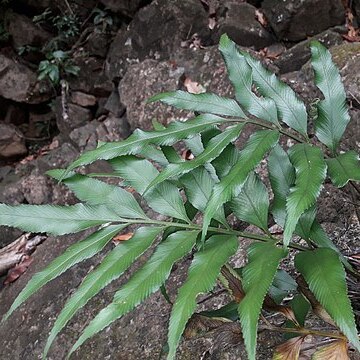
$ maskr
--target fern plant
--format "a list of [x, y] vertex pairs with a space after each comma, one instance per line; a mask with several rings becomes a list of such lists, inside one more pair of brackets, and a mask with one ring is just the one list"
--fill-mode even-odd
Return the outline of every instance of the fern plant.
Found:
[[[130, 311], [165, 284], [174, 263], [193, 252], [193, 258], [187, 278], [178, 291], [170, 317], [168, 335], [168, 360], [173, 359], [187, 323], [195, 315], [197, 295], [211, 291], [218, 280], [230, 293], [235, 301], [230, 306], [237, 311], [230, 318], [239, 320], [249, 360], [256, 360], [256, 345], [259, 320], [263, 310], [282, 313], [288, 320], [283, 327], [272, 325], [266, 320], [261, 326], [273, 331], [290, 332], [295, 336], [276, 349], [274, 359], [297, 359], [305, 336], [311, 334], [337, 339], [331, 345], [317, 352], [314, 358], [325, 359], [329, 352], [346, 351], [348, 341], [359, 351], [360, 345], [353, 312], [347, 291], [346, 272], [358, 275], [333, 244], [316, 219], [316, 202], [325, 180], [329, 179], [337, 188], [360, 179], [358, 155], [353, 151], [338, 153], [338, 146], [349, 120], [345, 92], [338, 72], [327, 49], [316, 41], [310, 45], [316, 84], [324, 98], [316, 104], [318, 113], [315, 123], [315, 138], [309, 136], [307, 129], [308, 116], [305, 105], [288, 85], [282, 82], [257, 60], [239, 48], [224, 34], [219, 46], [235, 91], [235, 99], [221, 97], [211, 93], [193, 94], [182, 91], [162, 93], [151, 99], [199, 114], [186, 122], [176, 121], [166, 127], [154, 122], [155, 131], [137, 130], [125, 141], [102, 144], [94, 150], [84, 153], [65, 170], [52, 170], [47, 173], [63, 183], [75, 193], [80, 202], [73, 206], [29, 205], [10, 206], [0, 203], [0, 223], [32, 232], [43, 232], [60, 235], [77, 232], [89, 228], [97, 229], [89, 237], [69, 247], [67, 251], [29, 281], [4, 317], [4, 321], [35, 292], [75, 264], [97, 254], [117, 234], [130, 225], [139, 225], [131, 239], [116, 246], [84, 280], [74, 294], [69, 298], [51, 330], [43, 355], [45, 359], [54, 339], [78, 310], [110, 282], [120, 277], [139, 256], [152, 246], [156, 249], [148, 260], [115, 294], [112, 302], [98, 313], [85, 329], [69, 352], [69, 356], [91, 337]], [[98, 179], [102, 174], [80, 175], [76, 169], [101, 159], [108, 161], [113, 171], [105, 176], [123, 178], [122, 186], [110, 185]], [[335, 325], [338, 331], [321, 332], [303, 327], [310, 301], [315, 312]], [[248, 263], [241, 271], [230, 268], [229, 261], [244, 238], [254, 240], [248, 251]], [[154, 211], [171, 218], [167, 222], [149, 218], [126, 186], [137, 191]], [[273, 290], [284, 275], [292, 283], [294, 296], [290, 306], [280, 303], [285, 295]], [[233, 230], [226, 220], [231, 213], [239, 219], [259, 228], [263, 234]], [[295, 266], [299, 276], [297, 285], [288, 274], [280, 270], [282, 261], [288, 257], [290, 248], [295, 255]], [[255, 170], [264, 158], [267, 162], [271, 189], [274, 196], [270, 204], [269, 191]], [[239, 150], [234, 143], [248, 123], [259, 127]], [[183, 160], [173, 146], [182, 141], [194, 155], [193, 160]], [[283, 235], [272, 234], [268, 228], [272, 218], [283, 230]], [[296, 144], [288, 149], [280, 145], [280, 138], [291, 138]], [[196, 214], [202, 214], [202, 224], [194, 220]]]

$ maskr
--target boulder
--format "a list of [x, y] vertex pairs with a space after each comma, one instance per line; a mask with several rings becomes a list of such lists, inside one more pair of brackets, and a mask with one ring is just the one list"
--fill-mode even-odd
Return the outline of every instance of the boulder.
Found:
[[110, 43], [110, 35], [106, 33], [102, 32], [94, 31], [88, 36], [87, 42], [84, 47], [85, 49], [89, 54], [89, 56], [94, 56], [104, 58], [106, 57]]
[[280, 1], [276, 0], [264, 0], [262, 3], [262, 9], [277, 37], [282, 40], [295, 41], [303, 40], [310, 36], [317, 34], [333, 26], [345, 23], [345, 10], [341, 0], [303, 0], [305, 1], [291, 0]]
[[61, 97], [56, 98], [55, 106], [56, 120], [57, 126], [61, 133], [66, 136], [69, 135], [72, 130], [79, 127], [83, 125], [92, 119], [92, 112], [88, 109], [72, 103], [68, 103], [66, 111], [68, 116], [64, 116], [61, 101]]
[[106, 8], [111, 10], [112, 11], [119, 14], [131, 17], [133, 17], [136, 12], [141, 6], [143, 2], [143, 0], [100, 0], [100, 4], [101, 2]]
[[38, 104], [49, 100], [53, 95], [53, 90], [47, 81], [37, 81], [37, 74], [24, 65], [0, 53], [0, 95], [7, 99], [10, 99], [19, 102], [31, 104]]
[[[272, 36], [260, 23], [256, 18], [256, 8], [248, 3], [244, 3], [227, 1], [223, 6], [219, 17], [217, 30], [213, 37], [217, 43], [220, 37], [223, 33], [227, 33], [229, 37], [239, 45], [247, 47], [252, 47], [256, 49], [260, 49], [268, 46], [274, 42], [274, 38]], [[225, 14], [222, 17], [221, 14]]]
[[114, 87], [112, 82], [106, 77], [103, 70], [104, 66], [104, 61], [93, 56], [94, 57], [88, 57], [78, 58], [76, 61], [76, 65], [80, 67], [81, 71], [79, 72], [78, 76], [73, 76], [67, 80], [72, 91], [78, 91], [89, 94], [102, 97], [106, 97], [110, 94]]
[[173, 120], [186, 119], [194, 115], [190, 112], [176, 109], [158, 102], [147, 104], [147, 99], [161, 92], [176, 90], [180, 88], [187, 90], [183, 85], [185, 79], [191, 82], [198, 83], [208, 91], [223, 95], [231, 93], [232, 88], [227, 78], [227, 74], [223, 60], [216, 47], [209, 47], [205, 49], [179, 49], [169, 61], [161, 61], [149, 59], [137, 64], [130, 65], [124, 77], [119, 84], [119, 92], [121, 101], [126, 107], [126, 115], [131, 128], [151, 129], [153, 118], [166, 125]]
[[14, 48], [18, 48], [27, 45], [35, 47], [42, 47], [52, 36], [52, 34], [46, 31], [39, 26], [36, 25], [29, 17], [12, 12], [8, 12], [5, 17], [6, 21], [6, 27], [11, 36]]
[[281, 73], [286, 73], [298, 70], [309, 60], [311, 56], [310, 47], [310, 42], [313, 40], [317, 40], [324, 44], [327, 48], [336, 45], [341, 44], [343, 40], [342, 36], [338, 33], [331, 30], [326, 30], [326, 31], [311, 38], [300, 42], [283, 52], [279, 58], [274, 61], [274, 63], [279, 69]]
[[196, 0], [185, 0], [181, 1], [173, 0], [159, 0], [153, 2], [149, 5], [140, 9], [136, 14], [129, 27], [120, 29], [110, 47], [106, 62], [106, 72], [110, 80], [116, 79], [120, 79], [124, 74], [128, 65], [133, 61], [142, 61], [147, 57], [155, 59], [166, 59], [177, 49], [181, 46], [181, 42], [190, 38], [196, 32], [202, 40], [210, 36], [210, 30], [208, 27], [208, 19], [207, 14], [200, 1]]
[[17, 157], [25, 155], [27, 153], [27, 149], [25, 145], [25, 139], [23, 135], [20, 130], [13, 125], [9, 124], [0, 123], [0, 159], [4, 159]]
[[77, 105], [84, 107], [90, 107], [95, 106], [97, 101], [95, 96], [90, 94], [87, 94], [79, 91], [75, 91], [71, 93], [71, 102]]
[[20, 188], [22, 192], [27, 203], [37, 205], [50, 203], [52, 199], [52, 186], [51, 182], [47, 176], [41, 175], [30, 175], [20, 180]]

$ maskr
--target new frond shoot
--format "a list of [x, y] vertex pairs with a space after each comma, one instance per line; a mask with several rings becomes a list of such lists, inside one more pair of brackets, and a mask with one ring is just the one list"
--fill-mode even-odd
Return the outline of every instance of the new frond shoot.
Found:
[[[106, 254], [100, 264], [89, 273], [68, 300], [52, 328], [43, 353], [45, 359], [57, 336], [77, 312], [112, 281], [118, 278], [149, 248], [154, 250], [145, 262], [114, 295], [113, 300], [91, 320], [69, 352], [69, 356], [91, 337], [134, 309], [159, 288], [173, 304], [169, 322], [167, 360], [175, 359], [177, 348], [188, 323], [200, 317], [223, 317], [238, 324], [250, 360], [255, 360], [260, 316], [265, 320], [265, 329], [294, 335], [275, 349], [275, 359], [298, 359], [305, 336], [311, 334], [335, 339], [330, 348], [343, 353], [350, 345], [359, 352], [360, 344], [351, 302], [348, 294], [346, 278], [358, 274], [345, 259], [317, 221], [316, 204], [325, 181], [330, 181], [337, 188], [360, 180], [359, 156], [353, 149], [340, 153], [338, 148], [349, 120], [345, 91], [338, 71], [328, 50], [318, 42], [311, 43], [312, 63], [315, 74], [315, 83], [323, 95], [323, 99], [312, 104], [318, 109], [313, 133], [308, 132], [308, 116], [305, 104], [290, 87], [265, 68], [260, 61], [240, 50], [227, 35], [222, 35], [219, 48], [235, 91], [235, 99], [222, 97], [212, 93], [192, 94], [182, 91], [167, 92], [155, 96], [148, 101], [158, 101], [195, 113], [189, 121], [174, 121], [167, 127], [158, 126], [152, 131], [137, 130], [124, 141], [102, 144], [94, 150], [85, 152], [65, 170], [54, 169], [47, 174], [65, 184], [79, 198], [79, 203], [71, 206], [0, 205], [0, 224], [19, 228], [25, 231], [64, 235], [92, 228], [94, 233], [74, 245], [34, 276], [18, 296], [4, 317], [3, 322], [34, 293], [74, 265], [103, 251], [110, 241], [130, 225], [137, 228], [130, 240], [122, 242]], [[196, 314], [198, 295], [212, 290], [217, 282], [232, 295], [233, 301], [222, 309]], [[164, 286], [176, 261], [189, 261], [189, 253], [192, 259], [186, 279], [177, 292], [166, 293]], [[121, 178], [121, 186], [109, 185], [102, 174], [81, 175], [76, 170], [98, 160], [106, 160], [113, 170], [106, 176]], [[303, 326], [311, 303], [315, 314], [325, 314], [338, 329], [320, 332]], [[248, 248], [248, 264], [242, 269], [233, 269], [230, 265], [232, 256], [244, 246], [244, 239], [253, 241]], [[139, 194], [152, 211], [169, 218], [165, 221], [149, 217], [129, 187]], [[255, 232], [235, 230], [230, 224], [228, 215], [256, 228]], [[272, 325], [265, 317], [270, 313], [279, 313], [288, 319], [284, 326]], [[248, 124], [257, 125], [250, 137], [239, 145], [238, 138]], [[189, 160], [183, 160], [176, 150], [179, 142], [194, 154]], [[266, 161], [270, 182], [258, 171], [260, 163]], [[317, 351], [316, 358], [331, 351], [328, 347]], [[275, 222], [281, 230], [273, 234], [269, 226]], [[292, 297], [291, 307], [282, 302], [290, 293]], [[289, 137], [295, 145], [289, 148], [283, 145]], [[42, 70], [47, 76], [52, 74], [47, 64]], [[298, 286], [290, 272], [303, 281]]]

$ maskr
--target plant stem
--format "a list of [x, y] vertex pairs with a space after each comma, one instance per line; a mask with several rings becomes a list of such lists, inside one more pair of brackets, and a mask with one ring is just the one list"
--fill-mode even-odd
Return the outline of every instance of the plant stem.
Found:
[[266, 325], [261, 327], [262, 329], [266, 329], [266, 330], [279, 332], [286, 333], [296, 333], [301, 334], [305, 336], [307, 335], [311, 335], [325, 337], [329, 337], [338, 339], [347, 340], [347, 338], [343, 335], [342, 334], [323, 331], [314, 330], [303, 328], [282, 328], [270, 325]]
[[281, 126], [279, 127], [271, 123], [267, 123], [262, 121], [259, 119], [252, 119], [248, 118], [247, 117], [246, 122], [250, 123], [269, 129], [273, 130], [277, 130], [282, 134], [300, 143], [304, 143], [309, 141], [307, 140], [305, 140], [297, 136], [282, 128]]
[[[122, 219], [121, 222], [125, 222], [131, 224], [144, 224], [164, 226], [168, 227], [172, 226], [185, 229], [199, 230], [200, 231], [202, 230], [202, 226], [193, 224], [173, 222], [167, 221], [163, 221], [148, 219], [140, 219], [142, 220], [134, 219]], [[265, 242], [277, 242], [280, 240], [271, 236], [265, 236], [248, 232], [238, 231], [239, 230], [228, 229], [213, 227], [209, 227], [208, 230], [210, 232], [214, 232], [223, 234], [234, 235], [254, 240]], [[303, 251], [309, 249], [302, 246], [291, 242], [288, 247]]]

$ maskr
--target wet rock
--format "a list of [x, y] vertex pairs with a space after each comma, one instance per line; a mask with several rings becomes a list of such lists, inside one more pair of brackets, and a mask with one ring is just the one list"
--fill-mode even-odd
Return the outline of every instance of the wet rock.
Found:
[[75, 91], [71, 93], [71, 102], [77, 105], [84, 107], [90, 107], [95, 106], [97, 101], [95, 96], [90, 94], [82, 93], [84, 92]]
[[20, 188], [22, 192], [27, 203], [32, 204], [40, 205], [41, 204], [47, 204], [51, 202], [52, 198], [52, 187], [48, 177], [41, 175], [31, 175], [24, 178], [20, 182]]
[[142, 0], [100, 0], [101, 3], [107, 8], [116, 13], [118, 13], [126, 16], [133, 17], [136, 12], [140, 7], [143, 2]]
[[181, 42], [190, 38], [193, 33], [199, 34], [200, 38], [204, 39], [210, 36], [210, 31], [208, 28], [208, 19], [207, 14], [200, 1], [194, 0], [186, 0], [182, 1], [172, 0], [158, 0], [139, 10], [130, 24], [128, 29], [120, 29], [110, 47], [106, 63], [106, 73], [111, 80], [115, 79], [119, 79], [123, 76], [129, 64], [135, 60], [141, 61], [148, 57], [155, 59], [163, 59], [167, 58], [172, 54], [181, 46]]
[[282, 53], [280, 57], [273, 62], [279, 69], [281, 73], [286, 73], [298, 70], [310, 59], [311, 55], [310, 48], [310, 44], [311, 40], [317, 40], [324, 44], [327, 48], [339, 44], [343, 42], [342, 36], [338, 33], [331, 30], [328, 30], [316, 36], [311, 39], [305, 40], [295, 45], [289, 49]]
[[344, 8], [341, 0], [307, 0], [303, 1], [293, 0], [280, 1], [276, 0], [264, 0], [262, 3], [262, 9], [275, 33], [279, 39], [293, 41], [297, 41], [302, 40], [319, 33], [333, 26], [345, 23]]
[[42, 47], [52, 36], [51, 34], [35, 24], [29, 17], [12, 12], [7, 12], [5, 16], [6, 22], [6, 26], [7, 30], [10, 34], [12, 39], [13, 45], [16, 48], [22, 47], [28, 45], [35, 47]]
[[215, 42], [218, 42], [220, 37], [223, 33], [227, 33], [238, 45], [252, 47], [256, 49], [260, 49], [270, 45], [274, 42], [272, 35], [256, 20], [255, 7], [247, 3], [244, 3], [227, 1], [223, 7], [224, 16], [219, 18], [217, 31], [215, 37], [214, 35]]
[[47, 101], [51, 98], [53, 91], [48, 83], [45, 81], [37, 82], [37, 74], [22, 64], [0, 53], [0, 95], [7, 99], [13, 100], [17, 102], [22, 102], [32, 104], [36, 104]]
[[64, 116], [60, 96], [56, 100], [55, 106], [56, 120], [58, 128], [63, 135], [67, 136], [74, 129], [79, 127], [83, 125], [92, 119], [92, 112], [88, 109], [72, 103], [67, 104], [67, 115], [69, 116]]
[[27, 154], [27, 149], [25, 145], [25, 140], [23, 135], [13, 124], [8, 124], [0, 123], [0, 159], [18, 157]]

